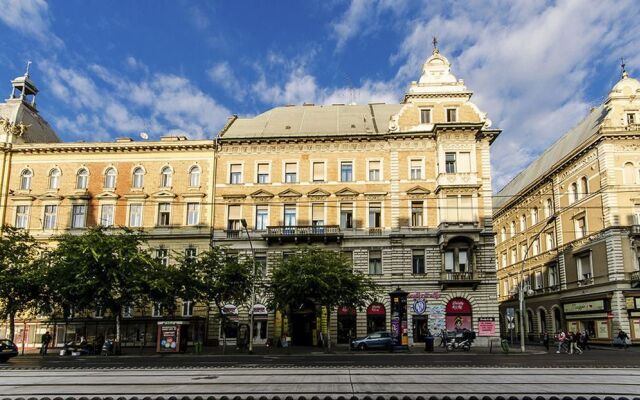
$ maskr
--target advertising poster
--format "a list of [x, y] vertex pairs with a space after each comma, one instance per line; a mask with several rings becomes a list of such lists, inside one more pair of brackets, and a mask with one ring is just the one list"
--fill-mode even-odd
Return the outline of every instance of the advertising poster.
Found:
[[446, 327], [447, 331], [453, 331], [465, 329], [472, 330], [472, 321], [471, 316], [467, 315], [456, 315], [452, 316], [446, 316]]
[[602, 321], [596, 321], [597, 325], [597, 338], [608, 338], [609, 336], [608, 321], [604, 320]]
[[440, 332], [442, 330], [446, 328], [445, 315], [445, 307], [442, 305], [427, 305], [425, 313], [429, 315], [429, 327], [432, 333]]
[[158, 352], [175, 352], [179, 351], [178, 344], [178, 325], [170, 324], [166, 325], [159, 325], [160, 332], [159, 333], [160, 339], [159, 337]]
[[572, 332], [576, 332], [578, 329], [578, 322], [574, 321], [568, 321], [567, 325], [568, 327], [568, 331]]
[[634, 319], [633, 321], [632, 319], [632, 324], [633, 338], [638, 339], [640, 338], [640, 319]]
[[496, 324], [494, 320], [484, 320], [480, 319], [478, 322], [478, 336], [494, 336], [496, 333]]

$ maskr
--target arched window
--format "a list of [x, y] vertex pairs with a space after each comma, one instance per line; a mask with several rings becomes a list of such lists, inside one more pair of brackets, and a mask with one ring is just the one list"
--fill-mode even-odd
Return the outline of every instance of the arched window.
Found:
[[531, 210], [531, 224], [534, 225], [538, 223], [539, 221], [539, 214], [538, 209], [539, 208], [535, 207]]
[[551, 216], [552, 212], [552, 201], [549, 197], [549, 199], [546, 199], [544, 206], [544, 214], [545, 218], [549, 218]]
[[21, 172], [20, 185], [20, 189], [25, 190], [30, 190], [31, 188], [31, 183], [33, 175], [32, 171], [28, 169], [26, 169]]
[[105, 172], [104, 188], [109, 189], [114, 189], [116, 184], [116, 172], [115, 168], [109, 167]]
[[133, 172], [133, 176], [132, 185], [133, 188], [139, 188], [137, 189], [143, 188], [144, 184], [144, 171], [142, 167], [136, 167]]
[[545, 310], [541, 308], [541, 309], [538, 310], [538, 324], [539, 332], [542, 333], [548, 332], [547, 331], [546, 313]]
[[50, 171], [49, 176], [49, 189], [58, 189], [59, 187], [61, 174], [59, 169], [55, 168]]
[[88, 185], [88, 180], [89, 174], [87, 170], [88, 169], [82, 168], [77, 172], [76, 183], [76, 188], [79, 189], [87, 189]]
[[534, 318], [532, 310], [528, 309], [530, 310], [527, 310], [527, 322], [526, 331], [529, 333], [533, 333], [534, 322]]
[[623, 181], [625, 185], [628, 185], [635, 184], [635, 178], [634, 167], [633, 163], [629, 162], [626, 162], [624, 166], [623, 177]]
[[192, 187], [199, 187], [200, 185], [200, 168], [197, 166], [193, 166], [189, 171], [189, 186]]
[[524, 214], [522, 214], [520, 218], [520, 231], [523, 232], [526, 230], [526, 215]]
[[512, 221], [510, 225], [510, 234], [512, 238], [515, 234], [516, 230], [516, 225], [515, 221]]
[[505, 241], [506, 239], [506, 227], [502, 227], [501, 232], [501, 241]]
[[589, 194], [589, 191], [588, 180], [586, 176], [580, 179], [581, 193], [581, 197], [584, 197]]
[[578, 191], [577, 182], [576, 184], [575, 182], [571, 184], [569, 190], [569, 195], [570, 203], [572, 203], [578, 200]]
[[162, 169], [161, 174], [161, 187], [162, 187], [166, 188], [171, 187], [172, 179], [172, 171], [170, 167], [167, 166]]

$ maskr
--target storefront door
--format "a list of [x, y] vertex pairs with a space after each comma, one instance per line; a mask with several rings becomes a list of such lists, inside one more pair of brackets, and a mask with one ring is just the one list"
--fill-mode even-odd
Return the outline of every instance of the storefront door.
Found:
[[349, 343], [349, 340], [357, 337], [357, 332], [356, 313], [355, 309], [348, 307], [344, 306], [338, 308], [337, 319], [337, 343], [341, 344], [345, 344]]
[[412, 319], [413, 339], [413, 343], [423, 342], [426, 335], [428, 331], [428, 316], [424, 315], [413, 315]]
[[367, 334], [380, 331], [386, 331], [386, 310], [383, 304], [375, 303], [370, 305], [367, 309]]

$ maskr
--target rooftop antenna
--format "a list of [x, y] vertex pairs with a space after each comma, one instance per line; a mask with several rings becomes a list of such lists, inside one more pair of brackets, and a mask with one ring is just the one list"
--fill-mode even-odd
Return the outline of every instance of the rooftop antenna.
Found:
[[626, 70], [626, 65], [624, 59], [625, 58], [621, 58], [621, 64], [622, 74], [622, 78], [627, 78], [628, 76], [628, 74]]
[[29, 70], [32, 63], [32, 61], [28, 60], [27, 62], [25, 75], [23, 76], [28, 77], [29, 77]]
[[139, 133], [140, 138], [144, 140], [150, 139], [149, 138], [148, 129], [148, 125], [146, 120], [145, 119], [144, 125], [144, 129], [143, 131]]

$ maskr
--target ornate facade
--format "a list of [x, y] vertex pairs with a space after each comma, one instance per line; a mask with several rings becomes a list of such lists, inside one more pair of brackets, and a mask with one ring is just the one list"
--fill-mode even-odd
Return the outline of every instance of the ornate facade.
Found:
[[502, 316], [506, 318], [507, 308], [513, 308], [516, 314], [514, 332], [519, 333], [518, 289], [521, 277], [524, 281], [526, 309], [524, 330], [532, 341], [545, 332], [553, 333], [560, 329], [571, 331], [587, 331], [592, 340], [609, 343], [621, 328], [634, 339], [640, 339], [640, 287], [638, 238], [640, 234], [640, 126], [637, 122], [640, 117], [640, 82], [627, 76], [625, 71], [621, 80], [615, 85], [602, 105], [593, 109], [583, 121], [567, 133], [499, 192], [494, 203], [497, 263]]
[[[470, 100], [472, 92], [450, 72], [450, 62], [435, 49], [424, 65], [419, 81], [412, 82], [401, 104], [336, 105], [310, 105], [278, 107], [252, 118], [231, 118], [215, 140], [195, 141], [170, 136], [154, 142], [120, 139], [113, 143], [59, 143], [51, 139], [29, 139], [36, 133], [30, 121], [19, 138], [7, 136], [5, 143], [2, 197], [3, 222], [27, 229], [36, 237], [47, 242], [62, 231], [81, 232], [86, 226], [97, 224], [140, 228], [149, 235], [149, 243], [158, 257], [170, 263], [172, 252], [196, 252], [213, 244], [226, 246], [240, 257], [251, 257], [251, 244], [261, 272], [267, 279], [275, 262], [302, 247], [321, 245], [352, 256], [355, 269], [371, 275], [383, 288], [378, 301], [361, 310], [342, 308], [333, 311], [332, 326], [326, 326], [325, 312], [307, 303], [287, 319], [264, 306], [264, 293], [258, 294], [258, 305], [253, 309], [257, 344], [286, 332], [297, 345], [312, 345], [329, 330], [335, 342], [346, 343], [347, 338], [390, 328], [389, 293], [399, 287], [409, 293], [408, 334], [411, 342], [421, 342], [427, 329], [434, 331], [464, 327], [480, 332], [479, 344], [499, 335], [493, 236], [489, 147], [500, 133]], [[162, 317], [162, 310], [152, 306], [145, 310], [134, 310], [127, 335], [133, 344], [153, 342], [153, 322]], [[222, 334], [216, 320], [197, 305], [183, 304], [181, 316], [203, 331], [208, 343], [216, 342]], [[228, 304], [224, 311], [240, 322], [248, 321], [248, 305]], [[20, 99], [14, 103], [36, 115], [35, 103]], [[99, 325], [101, 316], [86, 315], [82, 326]], [[19, 128], [22, 120], [6, 116], [7, 122]], [[226, 334], [232, 338], [237, 334], [232, 327]]]

